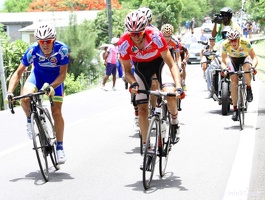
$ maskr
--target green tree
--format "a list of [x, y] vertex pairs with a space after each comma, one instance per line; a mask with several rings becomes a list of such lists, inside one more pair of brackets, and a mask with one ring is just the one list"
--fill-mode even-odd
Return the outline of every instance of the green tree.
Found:
[[[104, 11], [99, 12], [96, 19], [95, 20], [90, 31], [94, 32], [97, 37], [96, 38], [96, 42], [95, 44], [97, 47], [104, 43], [108, 43], [109, 39], [108, 38], [108, 30], [109, 32], [108, 21], [106, 11], [107, 10], [102, 10]], [[120, 10], [112, 9], [112, 28], [113, 36], [116, 37], [120, 37], [124, 31], [125, 30], [124, 21], [125, 17], [128, 13], [131, 10], [127, 9], [122, 9]]]
[[180, 23], [181, 18], [180, 18], [183, 5], [181, 1], [179, 0], [169, 0], [165, 1], [153, 0], [143, 0], [141, 6], [141, 7], [146, 6], [144, 7], [149, 7], [152, 11], [153, 21], [152, 19], [152, 24], [153, 24], [158, 28], [160, 29], [163, 24], [168, 23], [172, 24], [176, 30]]
[[32, 1], [33, 0], [18, 0], [20, 1], [14, 0], [6, 0], [4, 4], [5, 9], [3, 10], [6, 12], [26, 12], [27, 9]]
[[68, 69], [68, 73], [74, 73], [75, 80], [80, 74], [84, 74], [87, 78], [88, 76], [92, 82], [97, 77], [100, 70], [98, 66], [99, 62], [95, 59], [97, 58], [96, 54], [95, 45], [96, 33], [91, 31], [92, 21], [86, 21], [79, 25], [77, 23], [76, 19], [76, 15], [72, 15], [69, 20], [70, 22], [69, 26], [64, 28], [58, 29], [58, 39], [68, 45], [70, 49], [70, 63]]
[[265, 0], [250, 0], [246, 2], [246, 7], [247, 11], [251, 14], [251, 19], [255, 20], [257, 22], [262, 26], [264, 27], [265, 25]]

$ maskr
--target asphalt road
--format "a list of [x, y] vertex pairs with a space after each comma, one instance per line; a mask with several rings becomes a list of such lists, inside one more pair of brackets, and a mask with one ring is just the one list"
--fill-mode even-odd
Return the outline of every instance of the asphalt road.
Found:
[[221, 116], [221, 107], [212, 99], [207, 99], [206, 83], [202, 77], [202, 72], [199, 65], [189, 65], [187, 69], [187, 88], [186, 97], [182, 103], [183, 110], [179, 114], [181, 129], [181, 141], [171, 150], [166, 176], [160, 179], [157, 165], [151, 189], [145, 191], [142, 185], [142, 172], [139, 168], [142, 158], [139, 153], [139, 139], [133, 128], [133, 108], [130, 102], [129, 92], [125, 91], [123, 82], [119, 79], [117, 85], [117, 91], [103, 91], [99, 87], [65, 97], [63, 111], [66, 125], [64, 146], [68, 159], [58, 172], [50, 167], [50, 182], [44, 183], [40, 174], [35, 154], [32, 148], [32, 141], [27, 139], [26, 128], [26, 121], [21, 108], [15, 108], [16, 114], [12, 115], [9, 111], [0, 111], [1, 128], [0, 137], [0, 200], [63, 199], [74, 199], [78, 200], [89, 199], [101, 200], [148, 199], [211, 200], [243, 199], [256, 200], [265, 199], [264, 136], [264, 115], [265, 111], [264, 98], [264, 83], [260, 80], [253, 82], [254, 101], [250, 104], [246, 116], [246, 125], [243, 131], [239, 131], [239, 122], [231, 121], [231, 112], [226, 116]]

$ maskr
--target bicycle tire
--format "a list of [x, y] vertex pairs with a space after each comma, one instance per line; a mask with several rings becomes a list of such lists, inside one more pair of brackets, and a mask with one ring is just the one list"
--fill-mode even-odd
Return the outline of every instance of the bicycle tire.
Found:
[[46, 152], [46, 148], [45, 148], [47, 145], [46, 137], [44, 136], [44, 132], [40, 121], [38, 117], [37, 118], [37, 114], [33, 113], [31, 116], [31, 122], [33, 138], [33, 144], [36, 155], [41, 173], [46, 183], [49, 179], [48, 163], [47, 159], [48, 153]]
[[[158, 127], [159, 119], [155, 116], [154, 115], [151, 119], [150, 124], [148, 129], [148, 133], [146, 139], [146, 143], [148, 147], [145, 148], [143, 162], [143, 185], [145, 189], [145, 190], [149, 189], [151, 184], [155, 168], [156, 160], [158, 149], [158, 136], [159, 131]], [[154, 123], [156, 128], [154, 129], [153, 127]]]
[[241, 86], [238, 90], [238, 114], [240, 126], [241, 130], [243, 130], [244, 126], [244, 96], [243, 92], [244, 92], [242, 87]]
[[221, 97], [222, 107], [221, 105], [222, 115], [227, 115], [228, 111], [230, 108], [229, 92], [229, 83], [227, 81], [223, 81], [222, 84]]
[[137, 133], [139, 134], [140, 144], [140, 154], [143, 155], [143, 149], [142, 136], [140, 131]]
[[58, 170], [60, 169], [60, 165], [58, 164], [56, 152], [56, 146], [57, 142], [55, 129], [54, 128], [53, 121], [47, 108], [45, 108], [44, 107], [43, 112], [45, 119], [45, 127], [46, 137], [48, 141], [48, 143], [47, 150], [50, 156], [51, 161], [55, 169]]
[[161, 146], [159, 145], [158, 149], [159, 151], [159, 169], [160, 177], [163, 177], [165, 174], [166, 169], [168, 161], [170, 148], [171, 148], [171, 144], [170, 140], [171, 134], [171, 130], [170, 126], [171, 122], [170, 114], [171, 113], [167, 112], [167, 117], [166, 122], [168, 122], [167, 124], [166, 133], [164, 137], [160, 137], [160, 142], [158, 144], [161, 144]]

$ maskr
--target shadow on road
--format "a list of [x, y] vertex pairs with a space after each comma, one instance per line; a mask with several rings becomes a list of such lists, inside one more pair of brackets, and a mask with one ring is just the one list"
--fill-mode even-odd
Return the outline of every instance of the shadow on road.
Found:
[[[188, 191], [188, 189], [183, 186], [182, 185], [182, 181], [179, 176], [174, 176], [174, 173], [172, 172], [167, 172], [163, 178], [159, 178], [161, 177], [158, 175], [157, 176], [153, 178], [153, 180], [151, 184], [151, 188], [150, 188], [147, 190], [144, 189], [142, 181], [137, 181], [137, 182], [133, 184], [127, 185], [124, 187], [131, 187], [136, 191], [142, 191], [147, 194], [153, 193], [157, 191], [158, 190], [169, 188], [176, 188], [180, 190], [178, 191]], [[156, 178], [158, 179], [155, 179]]]

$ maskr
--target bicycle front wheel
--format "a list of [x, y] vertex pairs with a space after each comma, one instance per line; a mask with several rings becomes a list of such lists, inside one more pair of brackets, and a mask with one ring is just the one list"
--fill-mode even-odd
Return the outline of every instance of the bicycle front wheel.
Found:
[[146, 140], [146, 147], [144, 151], [143, 168], [143, 185], [146, 190], [150, 188], [151, 183], [153, 176], [155, 168], [156, 160], [158, 149], [158, 145], [159, 125], [159, 120], [155, 117], [157, 116], [153, 116], [151, 119], [150, 123]]
[[43, 177], [46, 182], [49, 180], [49, 175], [47, 158], [48, 154], [46, 150], [47, 142], [43, 129], [43, 128], [36, 114], [33, 113], [31, 116], [31, 122], [33, 138], [33, 143], [34, 149], [36, 153], [37, 158], [41, 173]]
[[171, 125], [171, 120], [169, 112], [168, 111], [166, 121], [167, 123], [168, 121], [167, 126], [165, 122], [164, 121], [164, 126], [166, 126], [166, 132], [162, 133], [161, 131], [161, 137], [159, 137], [158, 147], [159, 153], [159, 169], [160, 177], [163, 177], [165, 174], [166, 169], [168, 161], [170, 148], [171, 148], [170, 138], [171, 134], [170, 123]]
[[244, 127], [244, 114], [245, 110], [244, 106], [245, 108], [244, 104], [245, 106], [244, 99], [244, 88], [239, 88], [238, 103], [238, 112], [240, 127], [242, 131]]
[[55, 169], [58, 170], [60, 169], [60, 165], [58, 165], [58, 163], [56, 153], [56, 142], [57, 144], [56, 134], [53, 123], [52, 119], [49, 112], [47, 108], [44, 108], [43, 112], [44, 116], [45, 126], [44, 130], [46, 134], [47, 139], [49, 144], [47, 148], [46, 149], [50, 155], [51, 161]]

